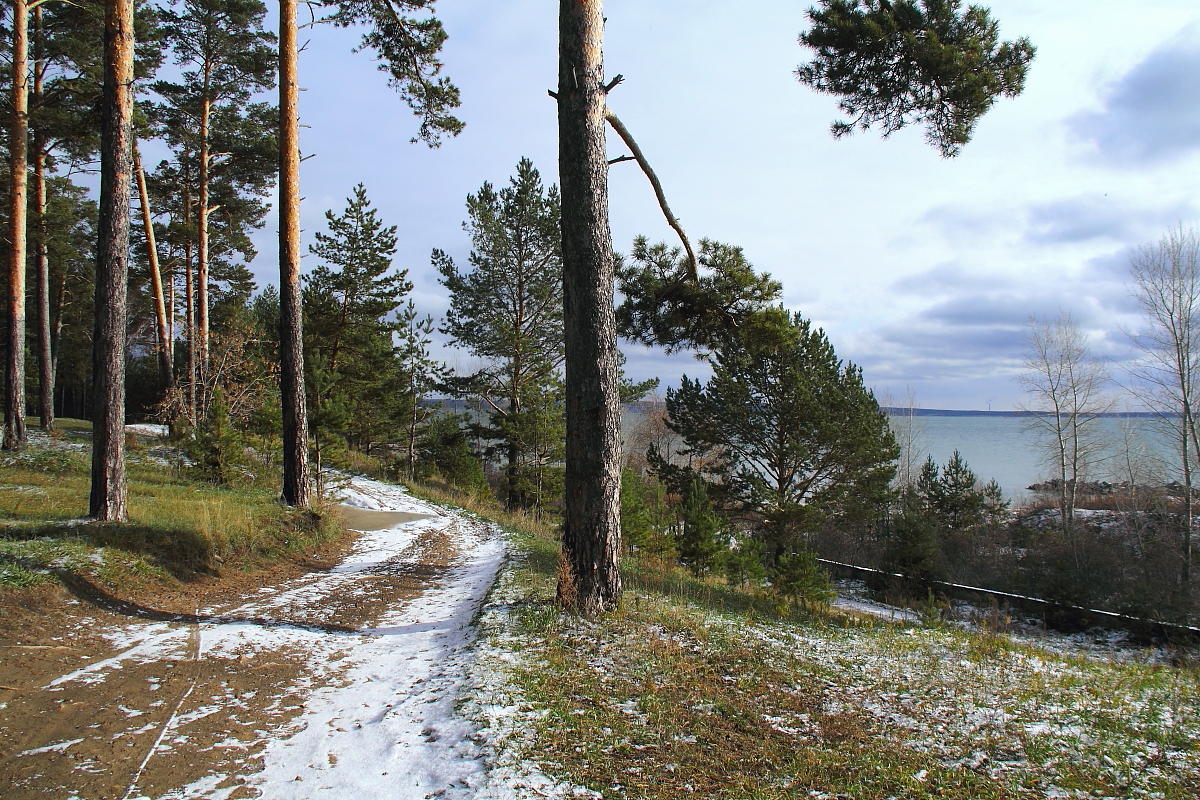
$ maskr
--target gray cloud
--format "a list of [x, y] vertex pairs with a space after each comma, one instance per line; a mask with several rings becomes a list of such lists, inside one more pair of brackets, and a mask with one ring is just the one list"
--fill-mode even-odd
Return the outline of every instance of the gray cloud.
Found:
[[[998, 327], [1008, 329], [1019, 329], [1023, 331], [1031, 317], [1050, 318], [1058, 316], [1064, 305], [1057, 299], [1057, 293], [1047, 297], [1037, 290], [1020, 294], [987, 294], [965, 295], [942, 302], [927, 310], [923, 316], [931, 321], [957, 327], [978, 328]], [[1087, 324], [1093, 318], [1093, 311], [1089, 304], [1074, 303], [1069, 310], [1080, 324]]]
[[1028, 242], [1036, 244], [1069, 244], [1104, 238], [1122, 241], [1138, 240], [1149, 237], [1182, 219], [1191, 219], [1196, 212], [1189, 202], [1154, 208], [1131, 208], [1127, 203], [1105, 195], [1091, 194], [1033, 205], [1028, 212], [1028, 230], [1025, 237]]
[[1195, 77], [1200, 71], [1200, 26], [1192, 25], [1162, 44], [1125, 75], [1106, 89], [1100, 109], [1075, 115], [1067, 122], [1070, 131], [1092, 147], [1094, 156], [1100, 161], [1129, 166], [1135, 166], [1170, 161], [1200, 149], [1200, 107], [1196, 90]]
[[980, 271], [960, 262], [946, 262], [921, 273], [896, 280], [891, 287], [894, 292], [920, 297], [937, 297], [961, 291], [979, 291], [1012, 285], [1009, 277]]

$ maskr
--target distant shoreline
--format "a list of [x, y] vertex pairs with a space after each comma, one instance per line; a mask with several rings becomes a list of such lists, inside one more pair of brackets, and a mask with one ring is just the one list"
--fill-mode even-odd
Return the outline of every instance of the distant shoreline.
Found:
[[[966, 410], [881, 406], [881, 410], [889, 416], [898, 417], [911, 415], [919, 417], [1018, 417], [1047, 416], [1050, 412], [1013, 411]], [[432, 398], [424, 402], [429, 406], [434, 407], [438, 406], [453, 411], [463, 411], [467, 409], [467, 403], [462, 398]], [[1105, 418], [1159, 418], [1165, 415], [1149, 411], [1109, 412], [1094, 415]], [[635, 411], [642, 411], [660, 404], [643, 400], [622, 404], [625, 409]]]
[[[1047, 416], [1052, 412], [1017, 411], [958, 410], [917, 408], [889, 407], [884, 406], [880, 408], [890, 416], [967, 416], [1000, 417], [1016, 417]], [[1112, 418], [1156, 418], [1164, 416], [1156, 412], [1144, 411], [1140, 412], [1107, 412], [1094, 415], [1095, 417]]]

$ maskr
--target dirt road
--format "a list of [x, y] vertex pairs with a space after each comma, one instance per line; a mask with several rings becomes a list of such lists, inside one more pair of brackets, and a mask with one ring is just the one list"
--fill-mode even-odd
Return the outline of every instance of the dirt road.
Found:
[[471, 655], [472, 621], [503, 560], [504, 540], [496, 527], [416, 500], [397, 487], [357, 478], [346, 490], [348, 525], [364, 531], [341, 562], [181, 615], [123, 603], [103, 596], [77, 600], [58, 616], [66, 625], [40, 627], [32, 613], [24, 630], [0, 646], [0, 795], [8, 799], [49, 797], [94, 800], [140, 798], [467, 798], [486, 780], [485, 767], [471, 726], [453, 713]]

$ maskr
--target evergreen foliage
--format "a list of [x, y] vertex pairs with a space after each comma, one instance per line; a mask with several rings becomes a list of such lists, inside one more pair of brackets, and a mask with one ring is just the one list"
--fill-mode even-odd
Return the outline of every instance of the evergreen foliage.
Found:
[[927, 511], [922, 502], [920, 496], [913, 492], [907, 492], [900, 503], [900, 510], [893, 520], [890, 542], [884, 555], [885, 564], [889, 569], [914, 578], [930, 580], [942, 580], [945, 576], [944, 561], [937, 517]]
[[815, 51], [812, 61], [797, 68], [797, 79], [815, 90], [839, 96], [839, 109], [849, 117], [832, 124], [832, 133], [838, 137], [878, 125], [885, 137], [914, 122], [926, 125], [926, 140], [946, 157], [955, 156], [969, 139], [977, 122], [999, 96], [1015, 96], [1022, 91], [1027, 70], [1036, 50], [1027, 38], [1000, 43], [997, 24], [983, 6], [969, 5], [964, 11], [959, 0], [823, 0], [807, 13], [812, 26], [800, 36], [800, 42]]
[[[777, 310], [754, 316], [754, 322], [709, 355], [714, 375], [705, 383], [684, 377], [678, 390], [667, 391], [668, 425], [685, 440], [683, 455], [699, 461], [702, 473], [711, 477], [722, 506], [758, 520], [759, 533], [767, 539], [772, 556], [791, 548], [803, 533], [828, 520], [848, 518], [887, 501], [898, 449], [886, 418], [871, 392], [863, 385], [860, 368], [839, 361], [825, 334], [800, 316]], [[648, 457], [657, 473], [673, 488], [682, 489], [692, 470], [664, 460], [653, 447]]]
[[309, 427], [317, 446], [313, 456], [317, 464], [351, 446], [361, 451], [389, 456], [396, 450], [408, 476], [416, 473], [408, 454], [415, 454], [420, 425], [430, 416], [420, 404], [441, 372], [428, 350], [432, 320], [420, 320], [410, 300], [405, 306], [405, 296], [413, 289], [406, 270], [394, 270], [392, 264], [397, 244], [395, 226], [385, 226], [362, 185], [356, 186], [342, 214], [326, 211], [327, 232], [317, 232], [310, 252], [322, 260], [306, 278], [303, 294], [306, 385], [311, 410]]
[[419, 132], [412, 142], [422, 141], [431, 147], [438, 147], [443, 136], [456, 136], [465, 125], [451, 114], [460, 104], [459, 91], [446, 77], [439, 77], [442, 65], [437, 56], [447, 36], [440, 21], [432, 15], [436, 0], [330, 0], [324, 6], [334, 10], [325, 19], [338, 26], [363, 30], [361, 46], [375, 51], [378, 56], [378, 68], [388, 74], [390, 84], [420, 120]]
[[194, 464], [194, 470], [205, 479], [218, 484], [228, 485], [244, 477], [246, 472], [245, 443], [238, 429], [233, 425], [224, 393], [219, 386], [213, 393], [212, 401], [187, 448], [189, 456]]
[[698, 258], [700, 270], [698, 279], [691, 279], [688, 265], [680, 249], [661, 244], [650, 245], [645, 237], [637, 237], [628, 262], [620, 264], [617, 272], [618, 287], [624, 299], [617, 311], [618, 330], [621, 336], [646, 344], [660, 346], [670, 352], [691, 348], [710, 349], [734, 335], [738, 328], [778, 300], [782, 289], [781, 284], [766, 274], [758, 275], [747, 261], [741, 248], [708, 240], [701, 240]]
[[480, 460], [472, 451], [464, 426], [465, 419], [460, 415], [443, 414], [434, 418], [426, 428], [421, 445], [422, 463], [427, 465], [450, 484], [471, 492], [484, 493], [490, 489]]
[[680, 562], [687, 567], [698, 577], [707, 574], [718, 564], [719, 558], [727, 547], [727, 535], [723, 522], [716, 512], [709, 498], [706, 484], [700, 476], [692, 474], [684, 486], [681, 501], [677, 509], [680, 521], [676, 542]]
[[397, 411], [404, 426], [404, 451], [401, 457], [402, 472], [410, 481], [416, 478], [418, 446], [428, 424], [438, 413], [438, 409], [428, 402], [430, 395], [448, 376], [448, 367], [431, 357], [430, 347], [434, 324], [431, 316], [419, 317], [411, 298], [399, 319], [400, 335], [396, 353], [398, 364], [403, 380]]
[[778, 557], [770, 574], [772, 585], [776, 592], [796, 605], [803, 607], [812, 607], [828, 604], [836, 596], [828, 576], [819, 566], [812, 552], [804, 548]]
[[627, 550], [641, 552], [662, 558], [675, 555], [675, 544], [672, 530], [675, 520], [675, 515], [666, 502], [665, 488], [660, 482], [643, 476], [630, 468], [622, 469], [621, 480], [621, 523], [623, 544]]
[[556, 187], [544, 188], [539, 174], [529, 159], [521, 159], [507, 187], [497, 190], [488, 182], [467, 198], [468, 221], [463, 224], [471, 239], [470, 268], [462, 273], [448, 254], [435, 249], [432, 259], [450, 296], [450, 307], [441, 330], [486, 364], [474, 374], [447, 381], [456, 395], [477, 397], [486, 411], [489, 424], [480, 430], [506, 462], [507, 503], [511, 507], [524, 507], [541, 500], [544, 494], [535, 486], [545, 478], [543, 466], [561, 460], [561, 443], [565, 437], [559, 371], [563, 358], [563, 306], [559, 200]]
[[721, 568], [728, 582], [733, 586], [759, 585], [766, 578], [765, 553], [761, 540], [751, 537], [742, 537], [735, 540], [731, 546], [721, 556]]

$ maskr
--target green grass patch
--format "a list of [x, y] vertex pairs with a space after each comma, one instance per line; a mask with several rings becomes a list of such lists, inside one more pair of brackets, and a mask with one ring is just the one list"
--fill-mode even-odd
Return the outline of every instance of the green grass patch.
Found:
[[151, 581], [187, 580], [227, 568], [250, 568], [309, 548], [336, 535], [340, 529], [335, 513], [288, 510], [277, 502], [275, 488], [261, 485], [224, 487], [198, 481], [170, 461], [162, 447], [148, 447], [141, 438], [132, 437], [128, 451], [129, 521], [115, 525], [86, 521], [90, 476], [87, 424], [64, 419], [53, 443], [36, 441], [23, 451], [0, 457], [0, 588], [29, 586], [49, 579], [49, 568], [64, 569], [96, 579], [112, 589]]

